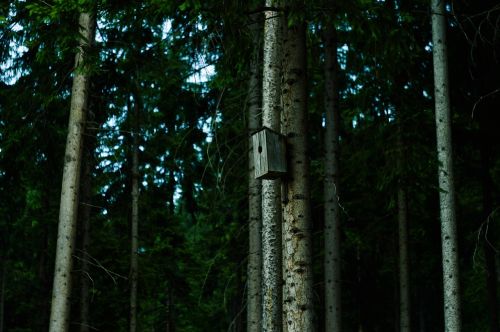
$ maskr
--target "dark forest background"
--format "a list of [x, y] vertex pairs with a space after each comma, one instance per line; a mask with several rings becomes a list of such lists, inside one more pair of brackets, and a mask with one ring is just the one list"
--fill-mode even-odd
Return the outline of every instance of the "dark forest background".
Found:
[[[123, 331], [128, 329], [129, 299], [131, 150], [131, 106], [140, 101], [140, 186], [138, 331], [237, 331], [245, 330], [246, 262], [248, 247], [247, 148], [248, 138], [246, 114], [250, 57], [254, 46], [248, 27], [260, 4], [243, 1], [131, 1], [102, 0], [98, 2], [96, 42], [90, 58], [91, 78], [89, 113], [85, 135], [86, 162], [91, 166], [90, 197], [79, 204], [91, 206], [90, 247], [75, 250], [71, 327], [76, 330], [79, 322], [79, 280], [90, 279], [90, 323], [98, 331]], [[342, 0], [308, 2], [304, 14], [307, 20], [309, 154], [313, 224], [313, 250], [315, 303], [318, 329], [322, 332], [323, 298], [323, 225], [324, 46], [321, 38], [326, 14], [336, 27], [339, 70], [340, 145], [343, 317], [345, 331], [398, 331], [398, 237], [396, 200], [398, 179], [404, 174], [408, 192], [412, 319], [414, 331], [442, 331], [442, 276], [433, 87], [430, 9], [427, 1]], [[83, 1], [1, 1], [0, 7], [0, 259], [2, 331], [44, 331], [48, 325], [62, 172], [75, 52], [78, 42], [78, 14]], [[495, 290], [499, 283], [500, 133], [500, 5], [495, 1], [454, 0], [447, 4], [448, 48], [464, 331], [489, 331], [492, 313], [498, 313]], [[398, 151], [395, 109], [403, 121], [404, 167], [395, 165]], [[89, 261], [90, 271], [82, 273], [81, 262]]]

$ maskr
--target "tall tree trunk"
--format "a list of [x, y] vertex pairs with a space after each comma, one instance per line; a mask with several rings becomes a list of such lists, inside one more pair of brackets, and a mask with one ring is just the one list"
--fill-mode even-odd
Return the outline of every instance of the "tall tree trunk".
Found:
[[324, 33], [325, 57], [325, 114], [326, 118], [325, 125], [325, 166], [324, 189], [324, 208], [325, 228], [324, 233], [325, 241], [324, 256], [325, 304], [325, 332], [341, 331], [341, 264], [340, 241], [340, 213], [338, 197], [339, 193], [339, 130], [340, 118], [337, 100], [337, 51], [335, 27], [329, 23]]
[[434, 76], [437, 146], [439, 169], [439, 187], [442, 252], [444, 303], [444, 323], [445, 332], [459, 332], [461, 328], [461, 309], [459, 279], [459, 267], [458, 250], [457, 229], [455, 213], [455, 194], [453, 173], [451, 131], [447, 54], [445, 9], [444, 0], [432, 0], [432, 29]]
[[410, 302], [410, 291], [409, 268], [408, 245], [408, 230], [407, 207], [407, 198], [405, 188], [399, 183], [398, 194], [398, 227], [399, 249], [399, 319], [399, 332], [411, 332]]
[[[281, 190], [281, 180], [262, 180], [262, 253], [263, 257], [262, 292], [263, 299], [262, 332], [274, 332], [282, 330], [282, 263], [281, 226], [282, 220], [280, 200]], [[265, 10], [264, 36], [263, 71], [263, 89], [262, 93], [263, 113], [263, 125], [276, 131], [280, 132], [280, 118], [281, 100], [280, 96], [281, 62], [282, 14], [277, 10]], [[266, 0], [266, 8], [280, 8], [280, 0]]]
[[312, 264], [311, 231], [310, 193], [309, 182], [309, 161], [307, 151], [307, 76], [305, 26], [303, 21], [286, 29], [284, 41], [283, 82], [282, 88], [284, 119], [282, 132], [286, 136], [289, 161], [288, 176], [285, 186], [285, 194], [287, 198], [283, 205], [283, 240], [284, 288], [283, 297], [285, 321], [287, 332], [305, 332], [314, 331], [313, 277]]
[[[408, 252], [408, 218], [407, 205], [406, 182], [406, 170], [404, 166], [404, 162], [406, 155], [404, 151], [403, 132], [403, 123], [401, 110], [397, 108], [397, 147], [397, 167], [399, 175], [397, 193], [398, 227], [399, 267], [399, 332], [411, 332], [410, 299], [409, 257]], [[397, 104], [397, 99], [394, 100]]]
[[92, 13], [81, 13], [79, 19], [80, 32], [81, 36], [79, 50], [75, 59], [75, 66], [77, 70], [74, 77], [71, 100], [71, 105], [62, 182], [58, 230], [52, 298], [50, 323], [49, 332], [56, 332], [68, 331], [69, 326], [69, 319], [71, 288], [71, 274], [73, 262], [72, 256], [74, 246], [77, 220], [78, 200], [83, 134], [88, 95], [89, 73], [81, 68], [86, 56], [85, 49], [89, 47], [94, 38], [95, 18]]
[[[261, 181], [256, 179], [255, 176], [252, 141], [250, 136], [248, 154], [249, 180], [248, 186], [249, 206], [249, 248], [247, 274], [248, 285], [247, 300], [247, 332], [257, 332], [261, 330], [262, 303], [261, 286], [262, 260], [261, 229], [262, 231], [262, 214]], [[254, 51], [250, 65], [250, 76], [248, 96], [248, 126], [249, 136], [260, 128], [260, 114], [261, 110], [260, 95], [259, 55], [260, 51], [259, 24], [253, 21], [250, 27], [253, 39]]]
[[81, 262], [80, 293], [80, 332], [89, 332], [89, 285], [89, 256], [88, 254], [90, 246], [90, 216], [91, 208], [90, 204], [91, 200], [91, 151], [90, 144], [85, 144], [84, 158], [83, 165], [81, 192], [80, 216], [81, 228], [81, 252], [82, 258]]
[[132, 209], [131, 216], [131, 251], [130, 274], [130, 332], [135, 332], [137, 329], [137, 298], [138, 264], [138, 232], [139, 210], [139, 174], [138, 165], [139, 143], [139, 115], [140, 103], [138, 95], [134, 93], [134, 107], [132, 119], [133, 123], [132, 136], [132, 167], [131, 171], [132, 175], [131, 198]]

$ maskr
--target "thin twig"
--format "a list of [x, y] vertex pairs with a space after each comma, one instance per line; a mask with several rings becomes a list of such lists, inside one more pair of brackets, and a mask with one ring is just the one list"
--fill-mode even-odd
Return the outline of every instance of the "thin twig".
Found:
[[499, 92], [500, 92], [500, 88], [497, 89], [488, 93], [487, 94], [480, 97], [479, 98], [474, 104], [471, 115], [472, 120], [474, 117], [475, 110], [478, 104], [483, 101], [483, 99], [487, 98]]
[[476, 243], [473, 254], [473, 266], [476, 266], [476, 262], [475, 260], [476, 254], [478, 250], [482, 232], [483, 228], [486, 227], [484, 235], [485, 242], [498, 254], [499, 250], [495, 247], [491, 243], [488, 238], [488, 234], [489, 224], [493, 216], [500, 208], [500, 206], [499, 206], [493, 210], [487, 217], [485, 221], [482, 222], [477, 232], [477, 236]]
[[84, 261], [88, 263], [93, 266], [97, 267], [103, 270], [108, 274], [115, 284], [117, 284], [116, 279], [116, 277], [121, 278], [125, 280], [128, 280], [128, 278], [110, 270], [104, 267], [99, 261], [83, 250], [78, 249], [76, 250], [82, 253], [91, 259], [92, 261], [80, 257], [76, 255], [72, 256], [81, 261]]

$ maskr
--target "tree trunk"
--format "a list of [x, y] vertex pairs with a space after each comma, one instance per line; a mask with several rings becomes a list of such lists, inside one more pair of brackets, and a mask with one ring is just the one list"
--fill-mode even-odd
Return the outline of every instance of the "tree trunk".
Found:
[[89, 75], [82, 66], [85, 56], [85, 49], [89, 47], [94, 38], [95, 17], [89, 13], [81, 13], [79, 19], [80, 32], [81, 36], [79, 50], [75, 59], [75, 66], [77, 70], [74, 77], [71, 100], [71, 105], [62, 182], [57, 243], [51, 309], [49, 332], [58, 332], [67, 331], [69, 327], [69, 319], [71, 288], [71, 274], [73, 262], [72, 257], [76, 231], [81, 158], [84, 125], [88, 94]]
[[324, 233], [325, 241], [324, 256], [325, 304], [325, 332], [336, 332], [341, 331], [341, 264], [340, 241], [340, 213], [338, 197], [339, 189], [339, 176], [338, 172], [339, 164], [339, 130], [340, 118], [337, 100], [337, 46], [334, 26], [329, 24], [324, 33], [325, 59], [325, 144], [324, 208], [325, 228]]
[[255, 174], [251, 134], [260, 128], [260, 114], [261, 110], [260, 95], [259, 54], [259, 23], [253, 22], [250, 28], [253, 37], [254, 53], [251, 60], [250, 67], [250, 76], [248, 96], [248, 119], [249, 143], [248, 156], [249, 178], [248, 188], [249, 202], [249, 248], [247, 274], [248, 285], [247, 302], [247, 332], [259, 332], [261, 328], [262, 305], [261, 284], [262, 262], [261, 244], [262, 214], [261, 206], [262, 202], [261, 193], [261, 182], [255, 178]]
[[[400, 109], [396, 109], [397, 123], [397, 168], [399, 176], [397, 194], [398, 224], [399, 260], [399, 332], [411, 332], [410, 297], [409, 259], [408, 250], [408, 220], [406, 186], [406, 170], [404, 166], [405, 155], [403, 137], [403, 127], [402, 113]], [[395, 102], [398, 103], [398, 97], [395, 95]]]
[[81, 254], [82, 258], [81, 262], [80, 295], [80, 332], [89, 332], [89, 283], [90, 279], [89, 270], [89, 254], [88, 254], [90, 246], [90, 215], [91, 209], [90, 205], [91, 199], [91, 159], [92, 155], [91, 151], [90, 144], [86, 144], [84, 155], [85, 153], [84, 165], [82, 174], [81, 197], [80, 211], [81, 215], [80, 221], [81, 223]]
[[437, 146], [439, 170], [439, 188], [442, 252], [443, 274], [444, 306], [444, 331], [449, 332], [459, 332], [461, 328], [461, 308], [460, 297], [457, 229], [455, 213], [455, 194], [453, 174], [450, 109], [449, 96], [447, 55], [446, 34], [446, 25], [444, 5], [444, 0], [432, 0], [432, 29], [435, 99]]
[[399, 300], [400, 306], [399, 314], [400, 332], [411, 332], [410, 306], [410, 292], [409, 269], [408, 244], [408, 231], [407, 208], [407, 200], [406, 191], [400, 182], [398, 190], [398, 215], [399, 259]]
[[137, 329], [137, 290], [138, 268], [138, 235], [139, 205], [139, 175], [138, 164], [139, 142], [139, 115], [140, 103], [139, 98], [136, 93], [134, 96], [134, 110], [132, 118], [133, 123], [132, 136], [132, 167], [131, 171], [132, 175], [131, 198], [132, 209], [131, 218], [131, 248], [130, 283], [130, 332], [135, 332]]
[[[282, 330], [282, 264], [281, 225], [282, 221], [280, 201], [281, 187], [281, 180], [262, 180], [262, 253], [263, 257], [262, 290], [263, 301], [262, 332], [274, 332]], [[265, 10], [264, 34], [263, 81], [262, 101], [263, 105], [263, 125], [276, 131], [280, 132], [280, 116], [281, 102], [280, 98], [281, 62], [281, 56], [282, 16], [280, 12], [275, 10]], [[279, 0], [266, 0], [266, 8], [276, 8], [280, 6]]]
[[288, 177], [285, 183], [285, 191], [286, 199], [283, 205], [283, 240], [284, 288], [283, 297], [286, 331], [291, 332], [305, 332], [314, 331], [313, 277], [312, 264], [310, 194], [309, 181], [309, 162], [307, 152], [307, 94], [305, 24], [302, 22], [287, 28], [284, 40], [283, 83], [282, 89], [284, 118], [282, 133], [287, 137], [288, 167]]

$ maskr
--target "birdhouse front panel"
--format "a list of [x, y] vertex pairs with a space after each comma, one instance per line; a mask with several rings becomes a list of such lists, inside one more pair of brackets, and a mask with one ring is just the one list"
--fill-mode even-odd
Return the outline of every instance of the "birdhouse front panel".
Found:
[[255, 178], [260, 179], [274, 179], [282, 177], [286, 172], [285, 149], [285, 144], [284, 137], [278, 133], [266, 128], [264, 128], [252, 136], [255, 171]]

